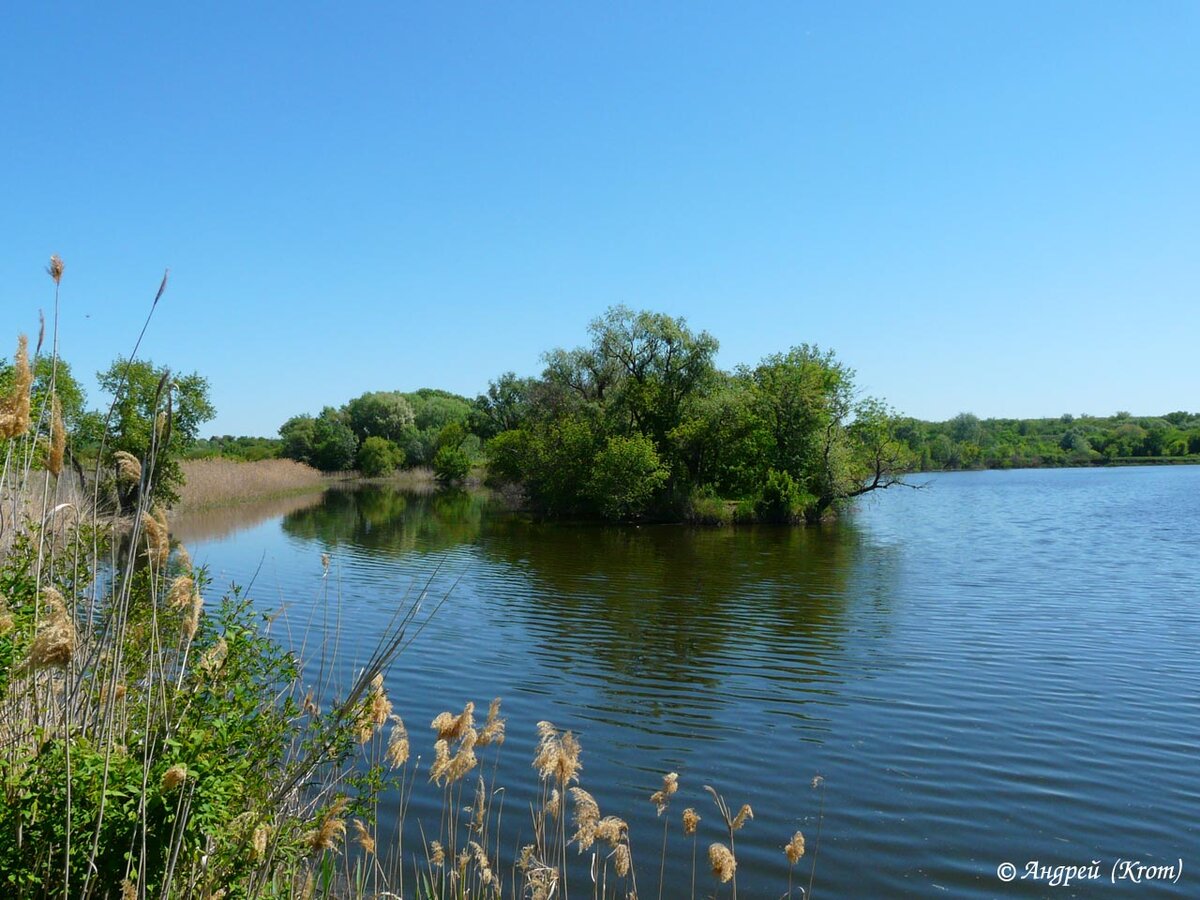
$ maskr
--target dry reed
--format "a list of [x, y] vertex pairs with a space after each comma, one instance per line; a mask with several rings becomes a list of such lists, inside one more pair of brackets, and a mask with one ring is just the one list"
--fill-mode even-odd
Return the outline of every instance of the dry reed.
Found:
[[183, 460], [180, 467], [186, 481], [179, 491], [180, 499], [177, 505], [179, 509], [201, 509], [213, 506], [279, 497], [320, 489], [330, 484], [330, 479], [311, 467], [292, 460], [276, 459], [245, 462], [222, 459]]

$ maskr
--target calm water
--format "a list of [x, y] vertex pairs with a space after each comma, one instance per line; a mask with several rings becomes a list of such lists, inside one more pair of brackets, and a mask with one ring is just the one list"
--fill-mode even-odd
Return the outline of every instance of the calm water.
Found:
[[[433, 593], [451, 598], [389, 674], [388, 690], [428, 761], [432, 741], [425, 726], [438, 711], [503, 696], [510, 737], [502, 751], [501, 782], [509, 787], [505, 820], [527, 836], [534, 726], [543, 717], [578, 733], [584, 748], [583, 782], [604, 810], [630, 819], [642, 896], [655, 896], [661, 827], [647, 798], [665, 770], [682, 775], [672, 815], [693, 804], [702, 812], [701, 849], [720, 836], [702, 784], [717, 785], [733, 806], [750, 801], [757, 817], [739, 835], [739, 889], [744, 897], [779, 897], [787, 887], [782, 845], [797, 827], [816, 842], [819, 795], [809, 784], [817, 772], [827, 780], [815, 893], [826, 897], [1075, 895], [1115, 891], [1107, 872], [1117, 858], [1185, 866], [1179, 885], [1126, 885], [1123, 893], [1200, 897], [1200, 467], [965, 473], [923, 477], [925, 491], [894, 490], [862, 504], [851, 519], [831, 528], [694, 530], [674, 525], [625, 529], [527, 523], [466, 495], [407, 496], [380, 490], [329, 494], [317, 505], [227, 513], [176, 523], [198, 562], [209, 564], [216, 586], [255, 579], [251, 593], [265, 606], [287, 605], [294, 626], [320, 609], [325, 590], [340, 598], [342, 655], [364, 659], [403, 596], [433, 577]], [[997, 880], [999, 862], [1102, 863], [1106, 881], [1066, 889]], [[675, 831], [667, 896], [687, 895], [691, 856]], [[334, 558], [329, 584], [322, 581], [321, 553]], [[436, 801], [431, 789], [414, 801], [418, 814]], [[707, 894], [715, 883], [704, 872], [698, 882]]]

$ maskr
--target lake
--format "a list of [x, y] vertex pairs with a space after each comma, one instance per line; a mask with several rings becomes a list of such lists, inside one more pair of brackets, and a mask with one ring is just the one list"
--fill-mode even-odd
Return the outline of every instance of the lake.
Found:
[[[424, 586], [448, 600], [388, 673], [387, 689], [426, 764], [433, 754], [429, 721], [440, 711], [502, 696], [509, 737], [501, 753], [500, 782], [507, 786], [506, 841], [528, 838], [536, 723], [543, 718], [576, 732], [583, 747], [582, 782], [605, 811], [629, 819], [642, 897], [655, 897], [662, 826], [648, 797], [667, 770], [679, 772], [666, 897], [688, 896], [692, 852], [678, 832], [678, 812], [690, 804], [702, 814], [698, 890], [712, 894], [703, 848], [721, 836], [704, 784], [714, 785], [734, 807], [749, 802], [756, 816], [738, 836], [740, 896], [779, 898], [788, 886], [782, 846], [798, 827], [809, 839], [802, 884], [816, 847], [822, 791], [810, 787], [815, 774], [826, 779], [814, 893], [825, 897], [1059, 895], [1052, 887], [1020, 878], [1027, 864], [1099, 866], [1105, 889], [1118, 859], [1185, 867], [1179, 882], [1124, 887], [1154, 895], [1198, 896], [1200, 884], [1200, 466], [954, 473], [918, 476], [922, 490], [895, 489], [866, 499], [841, 523], [817, 528], [754, 527], [701, 530], [680, 526], [621, 528], [531, 522], [469, 494], [409, 495], [373, 487], [177, 518], [173, 528], [220, 587], [246, 583], [263, 609], [285, 606], [292, 624], [327, 618], [346, 672], [369, 653], [398, 606]], [[409, 815], [437, 814], [440, 792], [420, 786]], [[1006, 860], [1018, 868], [1018, 881], [1005, 886], [995, 872]], [[1074, 883], [1062, 896], [1104, 889], [1086, 881]]]

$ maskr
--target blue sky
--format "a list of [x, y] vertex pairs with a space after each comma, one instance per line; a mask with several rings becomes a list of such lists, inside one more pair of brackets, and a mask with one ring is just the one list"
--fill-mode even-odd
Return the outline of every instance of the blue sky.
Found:
[[284, 418], [372, 390], [439, 386], [474, 396], [500, 372], [537, 373], [542, 350], [583, 343], [587, 322], [615, 302], [677, 314], [721, 339], [720, 364], [731, 367], [805, 341], [835, 348], [865, 390], [918, 417], [1023, 416], [1200, 409], [1200, 114], [1200, 5], [1191, 2], [766, 4], [129, 4], [10, 6], [0, 33], [0, 335], [36, 330], [37, 309], [53, 301], [45, 259], [63, 255], [62, 353], [85, 376], [131, 346], [165, 266], [173, 275], [145, 343], [145, 356], [208, 377], [219, 416], [203, 433], [273, 434]]

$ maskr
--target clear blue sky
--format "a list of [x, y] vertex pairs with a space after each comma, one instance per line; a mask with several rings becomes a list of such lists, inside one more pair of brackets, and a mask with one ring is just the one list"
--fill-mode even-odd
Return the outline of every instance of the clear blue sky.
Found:
[[805, 341], [831, 347], [858, 372], [861, 387], [915, 416], [1153, 413], [1200, 408], [1200, 8], [1193, 2], [749, 4], [564, 3], [412, 4], [21, 4], [8, 7], [0, 31], [0, 335], [36, 330], [36, 310], [53, 296], [42, 266], [52, 252], [64, 256], [62, 352], [85, 379], [131, 345], [166, 265], [172, 282], [146, 340], [146, 356], [209, 377], [219, 415], [203, 432], [273, 434], [284, 418], [372, 390], [436, 386], [474, 395], [500, 372], [537, 373], [542, 350], [584, 342], [586, 323], [614, 302], [681, 315], [721, 339], [720, 363], [729, 367]]

